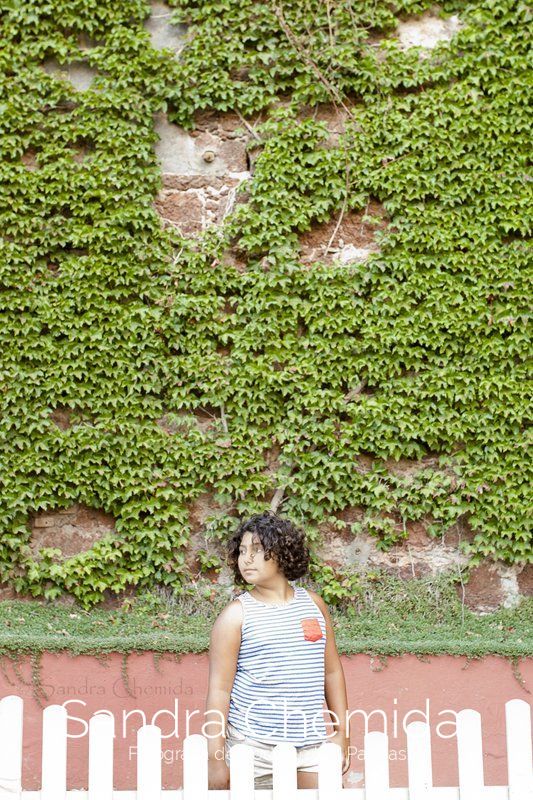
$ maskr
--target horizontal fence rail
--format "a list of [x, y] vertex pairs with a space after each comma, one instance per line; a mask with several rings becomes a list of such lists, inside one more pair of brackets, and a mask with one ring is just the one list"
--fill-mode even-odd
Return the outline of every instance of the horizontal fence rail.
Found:
[[88, 790], [67, 790], [67, 710], [62, 705], [50, 705], [43, 710], [42, 778], [40, 791], [22, 790], [23, 701], [19, 696], [11, 695], [0, 700], [0, 800], [147, 800], [252, 800], [258, 798], [277, 800], [416, 800], [533, 800], [533, 784], [531, 710], [528, 703], [518, 698], [505, 703], [508, 785], [487, 787], [484, 782], [481, 717], [476, 710], [464, 709], [457, 714], [457, 744], [459, 787], [433, 787], [430, 729], [427, 723], [416, 721], [407, 724], [408, 788], [390, 788], [389, 767], [389, 743], [387, 734], [375, 731], [366, 733], [364, 739], [365, 760], [364, 765], [365, 788], [342, 788], [342, 752], [339, 746], [331, 742], [324, 743], [319, 750], [318, 789], [297, 789], [296, 750], [292, 744], [280, 743], [273, 750], [273, 789], [254, 789], [253, 751], [244, 743], [235, 744], [231, 749], [230, 768], [230, 790], [208, 790], [208, 739], [198, 733], [184, 738], [183, 789], [163, 790], [161, 776], [161, 729], [154, 725], [144, 725], [137, 731], [137, 790], [120, 791], [113, 789], [113, 744], [114, 720], [107, 714], [92, 715], [89, 725]]

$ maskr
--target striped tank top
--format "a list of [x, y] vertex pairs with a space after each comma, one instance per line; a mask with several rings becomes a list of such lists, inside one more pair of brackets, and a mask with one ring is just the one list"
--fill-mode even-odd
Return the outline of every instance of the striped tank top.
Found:
[[270, 743], [289, 742], [297, 746], [321, 742], [328, 739], [323, 713], [324, 700], [326, 626], [324, 616], [305, 588], [293, 586], [294, 595], [290, 603], [274, 605], [260, 602], [247, 591], [238, 596], [243, 608], [242, 632], [235, 677], [230, 697], [228, 722], [248, 737]]

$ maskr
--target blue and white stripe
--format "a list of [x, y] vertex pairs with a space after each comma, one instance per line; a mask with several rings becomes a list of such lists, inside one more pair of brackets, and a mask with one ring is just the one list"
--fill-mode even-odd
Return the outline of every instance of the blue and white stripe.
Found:
[[[259, 601], [248, 592], [238, 595], [243, 607], [242, 636], [234, 682], [230, 698], [228, 722], [248, 737], [269, 743], [289, 742], [297, 746], [322, 742], [327, 736], [324, 718], [324, 694], [326, 627], [324, 616], [305, 588], [293, 586], [294, 596], [290, 603], [276, 606]], [[315, 641], [305, 638], [302, 620], [316, 619], [323, 636]]]

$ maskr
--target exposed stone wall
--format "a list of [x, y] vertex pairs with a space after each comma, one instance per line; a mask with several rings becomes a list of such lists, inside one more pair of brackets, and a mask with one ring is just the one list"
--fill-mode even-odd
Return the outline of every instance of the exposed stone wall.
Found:
[[76, 504], [67, 508], [52, 512], [42, 512], [31, 515], [30, 524], [32, 529], [31, 546], [36, 554], [42, 547], [51, 547], [60, 549], [63, 557], [69, 557], [90, 549], [97, 540], [115, 531], [113, 516], [100, 510], [90, 508], [81, 504]]
[[242, 181], [250, 176], [246, 147], [249, 136], [238, 129], [243, 126], [236, 115], [228, 114], [216, 116], [207, 113], [197, 120], [197, 127], [189, 134], [169, 122], [165, 114], [158, 115], [155, 121], [155, 129], [159, 136], [156, 152], [160, 162], [163, 175], [163, 188], [155, 201], [155, 206], [165, 225], [175, 225], [183, 235], [194, 235], [212, 225], [220, 224], [230, 212], [236, 200], [236, 189]]

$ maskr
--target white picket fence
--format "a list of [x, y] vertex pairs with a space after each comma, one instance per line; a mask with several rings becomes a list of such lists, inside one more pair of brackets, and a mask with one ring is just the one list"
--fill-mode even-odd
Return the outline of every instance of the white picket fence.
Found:
[[67, 711], [62, 705], [49, 705], [43, 712], [42, 782], [40, 791], [21, 791], [23, 715], [23, 699], [13, 694], [0, 700], [0, 800], [146, 800], [251, 800], [258, 798], [277, 800], [465, 800], [533, 800], [533, 783], [531, 713], [529, 704], [518, 698], [505, 703], [508, 774], [508, 786], [484, 786], [481, 716], [476, 710], [464, 709], [457, 714], [457, 742], [459, 787], [433, 787], [429, 725], [416, 720], [407, 725], [408, 788], [390, 788], [388, 735], [380, 732], [368, 732], [364, 738], [365, 761], [364, 766], [365, 788], [342, 788], [341, 747], [330, 742], [321, 745], [319, 756], [318, 789], [297, 789], [296, 749], [289, 743], [277, 744], [273, 754], [273, 789], [253, 789], [253, 753], [246, 744], [232, 746], [230, 764], [230, 790], [208, 790], [207, 739], [198, 733], [184, 738], [183, 789], [161, 790], [161, 729], [153, 724], [140, 727], [137, 736], [137, 790], [117, 791], [113, 789], [113, 718], [107, 714], [94, 714], [89, 723], [88, 790], [66, 790], [67, 744]]

